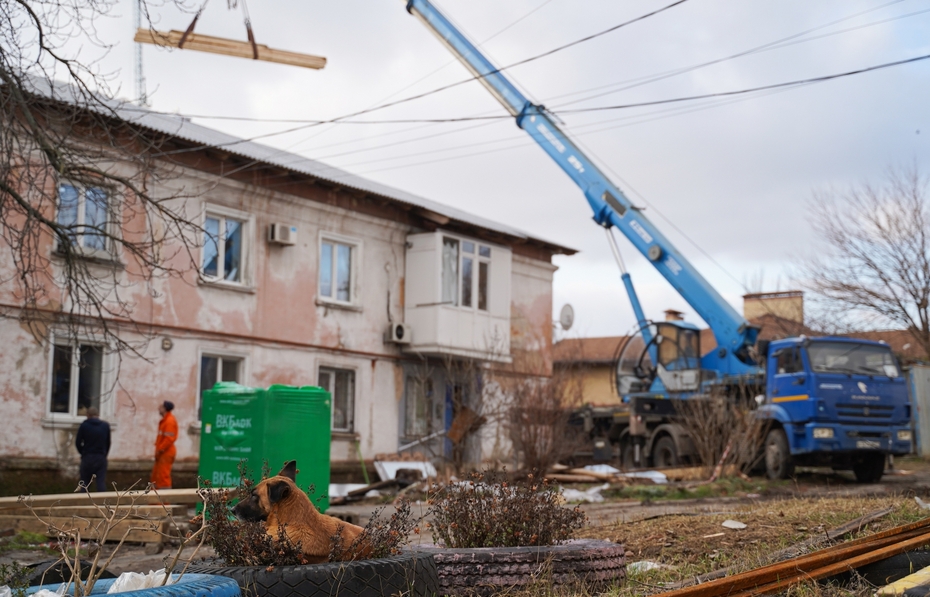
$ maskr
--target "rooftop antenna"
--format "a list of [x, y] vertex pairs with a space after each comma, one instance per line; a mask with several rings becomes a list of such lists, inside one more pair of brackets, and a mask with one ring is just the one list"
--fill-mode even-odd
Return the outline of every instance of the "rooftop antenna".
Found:
[[[148, 106], [148, 102], [143, 71], [142, 44], [136, 41], [134, 49], [134, 63], [135, 89], [138, 103], [142, 106]], [[143, 0], [137, 0], [134, 4], [134, 24], [137, 31], [141, 28], [142, 12], [142, 4]]]

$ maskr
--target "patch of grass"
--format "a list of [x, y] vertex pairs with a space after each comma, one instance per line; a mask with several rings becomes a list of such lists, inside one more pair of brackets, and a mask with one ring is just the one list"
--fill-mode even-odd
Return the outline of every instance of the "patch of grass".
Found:
[[54, 549], [41, 545], [48, 542], [48, 538], [44, 535], [25, 531], [21, 531], [14, 536], [0, 540], [0, 553], [4, 553], [16, 550], [39, 550], [51, 553], [57, 553]]
[[785, 486], [788, 482], [784, 481], [771, 482], [766, 480], [754, 478], [747, 480], [737, 477], [730, 477], [721, 479], [712, 483], [702, 483], [684, 484], [680, 483], [665, 485], [631, 485], [623, 487], [612, 488], [601, 493], [605, 498], [616, 499], [632, 499], [656, 501], [661, 500], [674, 500], [737, 496], [745, 496], [749, 494], [765, 495], [775, 487]]

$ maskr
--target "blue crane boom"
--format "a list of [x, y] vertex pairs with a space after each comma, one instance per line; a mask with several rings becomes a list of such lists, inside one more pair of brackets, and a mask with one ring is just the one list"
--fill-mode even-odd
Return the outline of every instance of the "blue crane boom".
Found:
[[[594, 220], [604, 228], [616, 227], [643, 254], [708, 325], [714, 334], [718, 348], [702, 359], [702, 368], [714, 370], [723, 375], [738, 375], [756, 373], [759, 369], [747, 350], [755, 344], [758, 331], [736, 312], [672, 244], [625, 195], [617, 186], [612, 183], [557, 125], [542, 106], [531, 102], [428, 0], [405, 0], [408, 12], [418, 17], [514, 117], [518, 126], [529, 134], [582, 190], [594, 214]], [[630, 294], [641, 326], [644, 318], [633, 293]], [[629, 293], [632, 288], [628, 274], [624, 273], [624, 283]]]

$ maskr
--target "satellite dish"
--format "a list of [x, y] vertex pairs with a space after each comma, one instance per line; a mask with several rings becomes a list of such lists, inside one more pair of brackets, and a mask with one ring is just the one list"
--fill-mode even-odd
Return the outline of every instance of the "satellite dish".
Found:
[[560, 312], [559, 322], [563, 330], [568, 331], [573, 324], [574, 318], [574, 310], [570, 304], [565, 304], [562, 308]]

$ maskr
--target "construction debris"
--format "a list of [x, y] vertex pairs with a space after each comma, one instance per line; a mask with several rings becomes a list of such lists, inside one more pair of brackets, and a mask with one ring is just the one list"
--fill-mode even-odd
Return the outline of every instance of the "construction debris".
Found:
[[134, 37], [134, 42], [151, 44], [162, 47], [169, 47], [193, 50], [284, 64], [313, 69], [322, 69], [326, 64], [326, 57], [272, 49], [265, 45], [216, 37], [193, 33], [188, 33], [185, 39], [185, 32], [174, 30], [163, 32], [149, 29], [139, 28]]
[[827, 548], [782, 562], [689, 587], [662, 593], [661, 597], [747, 597], [781, 592], [794, 585], [830, 577], [889, 557], [910, 550], [930, 545], [930, 517], [920, 521]]

